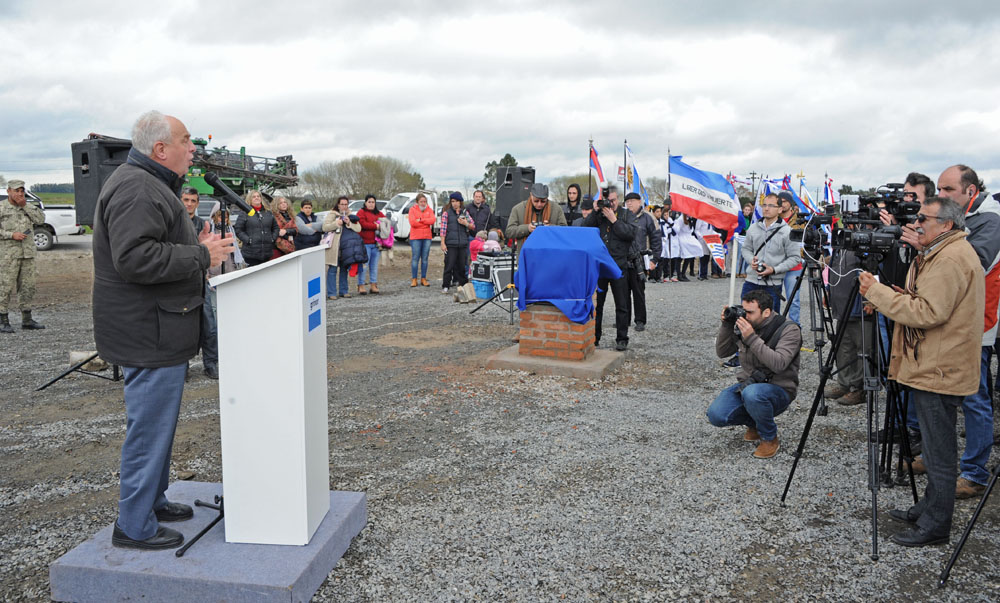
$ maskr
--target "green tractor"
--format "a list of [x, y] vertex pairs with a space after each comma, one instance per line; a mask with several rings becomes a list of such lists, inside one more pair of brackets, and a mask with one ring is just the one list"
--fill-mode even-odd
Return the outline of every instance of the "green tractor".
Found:
[[[215, 190], [204, 181], [204, 174], [214, 171], [228, 187], [241, 196], [251, 189], [257, 189], [269, 197], [276, 191], [296, 186], [298, 182], [297, 165], [291, 155], [272, 158], [248, 155], [242, 146], [238, 152], [229, 150], [225, 146], [208, 149], [211, 139], [210, 135], [208, 140], [197, 138], [191, 141], [196, 147], [192, 165], [186, 177], [187, 182], [205, 196], [215, 195]], [[117, 167], [125, 162], [131, 146], [131, 141], [97, 134], [90, 134], [85, 140], [71, 144], [73, 160], [75, 200], [78, 224], [92, 226], [94, 211], [101, 188], [106, 180]]]

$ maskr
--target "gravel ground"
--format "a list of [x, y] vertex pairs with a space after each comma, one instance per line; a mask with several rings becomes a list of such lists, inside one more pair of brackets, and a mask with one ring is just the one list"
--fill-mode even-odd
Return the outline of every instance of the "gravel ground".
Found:
[[[315, 596], [319, 601], [754, 600], [999, 600], [1000, 582], [995, 562], [1000, 522], [996, 501], [991, 499], [945, 590], [934, 586], [951, 548], [903, 549], [887, 539], [898, 528], [884, 512], [907, 503], [908, 489], [899, 486], [878, 491], [880, 561], [871, 560], [871, 492], [866, 488], [865, 408], [832, 406], [828, 416], [817, 418], [784, 508], [779, 501], [818, 381], [814, 354], [804, 354], [800, 397], [778, 420], [782, 449], [774, 460], [755, 460], [740, 428], [713, 429], [703, 415], [708, 404], [734, 377], [713, 355], [719, 308], [726, 302], [728, 282], [649, 284], [649, 329], [633, 335], [623, 368], [603, 380], [586, 381], [483, 368], [486, 357], [508, 345], [516, 331], [503, 310], [490, 306], [474, 315], [439, 292], [440, 278], [429, 288], [408, 286], [408, 251], [404, 246], [381, 272], [383, 294], [328, 302], [331, 488], [367, 492], [369, 522]], [[38, 394], [32, 390], [65, 367], [68, 351], [93, 348], [89, 303], [89, 253], [59, 250], [40, 255], [40, 306], [35, 314], [49, 329], [4, 337], [2, 373], [5, 394], [0, 406], [0, 600], [47, 600], [49, 563], [115, 518], [118, 455], [125, 428], [121, 384], [75, 375]], [[221, 479], [216, 383], [200, 377], [200, 363], [194, 360], [175, 443], [174, 476], [213, 482]], [[953, 542], [973, 512], [975, 501], [957, 502]], [[432, 277], [440, 276], [441, 255], [432, 252]]]

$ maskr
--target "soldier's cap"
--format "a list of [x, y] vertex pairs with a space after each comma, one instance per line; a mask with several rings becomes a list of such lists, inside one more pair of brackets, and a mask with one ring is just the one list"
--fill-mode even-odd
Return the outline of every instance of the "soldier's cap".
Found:
[[19, 188], [25, 188], [25, 181], [18, 179], [14, 179], [9, 181], [8, 179], [7, 188], [11, 190], [15, 190]]
[[530, 193], [531, 195], [538, 199], [547, 199], [549, 194], [547, 186], [541, 183], [535, 183], [531, 186]]

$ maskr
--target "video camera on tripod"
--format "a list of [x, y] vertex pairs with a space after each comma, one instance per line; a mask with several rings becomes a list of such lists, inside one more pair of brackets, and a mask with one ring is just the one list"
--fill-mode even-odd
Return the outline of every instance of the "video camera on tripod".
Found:
[[[905, 200], [902, 184], [890, 183], [879, 187], [874, 195], [864, 195], [859, 197], [859, 210], [852, 212], [843, 212], [842, 222], [845, 227], [857, 225], [856, 231], [845, 228], [835, 231], [831, 242], [834, 248], [853, 251], [862, 255], [884, 255], [892, 251], [902, 234], [902, 226], [914, 222], [921, 207], [919, 202]], [[895, 219], [896, 224], [884, 225], [878, 216], [883, 208]]]
[[820, 227], [825, 226], [832, 226], [838, 209], [837, 204], [830, 204], [823, 207], [821, 212], [810, 214], [802, 212], [798, 214], [801, 219], [807, 220], [804, 228], [790, 231], [789, 237], [791, 241], [802, 243], [808, 258], [816, 259], [821, 257], [823, 248], [828, 244], [828, 233]]

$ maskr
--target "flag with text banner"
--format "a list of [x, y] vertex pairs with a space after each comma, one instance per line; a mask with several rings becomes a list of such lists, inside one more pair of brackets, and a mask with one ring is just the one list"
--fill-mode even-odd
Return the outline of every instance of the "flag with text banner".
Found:
[[672, 209], [694, 218], [702, 220], [718, 228], [726, 230], [732, 236], [738, 225], [738, 215], [742, 212], [733, 185], [721, 174], [699, 170], [683, 162], [681, 156], [669, 156], [670, 188], [669, 193], [672, 204]]

